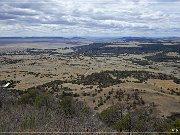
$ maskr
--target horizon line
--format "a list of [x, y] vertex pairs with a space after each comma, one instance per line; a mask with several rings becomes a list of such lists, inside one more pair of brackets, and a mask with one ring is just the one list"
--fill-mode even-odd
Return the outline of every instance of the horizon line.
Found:
[[137, 38], [180, 38], [180, 36], [0, 36], [0, 38], [124, 38], [128, 37]]

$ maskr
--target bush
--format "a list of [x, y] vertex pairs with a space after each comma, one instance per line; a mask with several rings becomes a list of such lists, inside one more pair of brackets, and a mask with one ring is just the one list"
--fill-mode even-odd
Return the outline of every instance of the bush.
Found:
[[26, 93], [22, 94], [18, 100], [19, 104], [30, 104], [36, 106], [34, 107], [39, 107], [46, 106], [48, 108], [52, 108], [55, 102], [53, 95], [49, 95], [51, 94], [47, 92], [44, 92], [41, 90], [34, 88], [30, 88], [32, 89], [29, 89]]
[[71, 116], [75, 114], [75, 106], [73, 106], [73, 102], [72, 97], [68, 96], [64, 96], [59, 104], [58, 109], [60, 112], [62, 109], [67, 116]]
[[129, 124], [129, 114], [127, 114], [122, 118], [123, 119], [118, 121], [112, 126], [118, 131], [127, 130], [128, 129], [130, 125]]
[[24, 104], [33, 104], [33, 102], [38, 94], [38, 90], [34, 88], [30, 88], [32, 89], [29, 89], [26, 93], [22, 94], [18, 100], [19, 103]]
[[50, 103], [51, 102], [53, 101], [52, 95], [48, 94], [50, 93], [45, 92], [43, 93], [41, 93], [38, 95], [36, 97], [33, 104], [37, 107], [45, 106], [49, 108], [50, 106], [51, 108]]
[[108, 125], [112, 125], [113, 124], [118, 120], [119, 120], [120, 116], [119, 118], [118, 111], [118, 110], [115, 106], [111, 106], [113, 107], [110, 107], [103, 111], [99, 114], [98, 115], [100, 119]]

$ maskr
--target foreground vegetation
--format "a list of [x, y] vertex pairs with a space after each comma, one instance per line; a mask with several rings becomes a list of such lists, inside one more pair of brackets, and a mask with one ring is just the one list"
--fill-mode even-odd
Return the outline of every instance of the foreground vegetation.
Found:
[[[172, 127], [176, 128], [179, 123], [178, 119], [162, 118], [156, 117], [153, 112], [154, 110], [154, 104], [146, 105], [143, 100], [139, 97], [137, 92], [130, 96], [135, 98], [134, 102], [121, 102], [112, 106], [97, 114], [83, 102], [79, 101], [71, 95], [67, 95], [63, 92], [58, 97], [53, 94], [57, 91], [63, 91], [63, 87], [59, 89], [56, 85], [61, 84], [61, 81], [53, 81], [48, 83], [41, 86], [31, 88], [24, 92], [16, 90], [11, 91], [6, 89], [0, 89], [0, 132], [25, 131], [34, 131], [45, 132], [49, 131], [68, 132], [101, 132], [105, 131], [110, 132], [114, 131], [145, 132], [162, 132], [169, 131]], [[116, 93], [116, 97], [121, 99], [123, 93], [120, 91]], [[48, 90], [45, 88], [49, 88]]]
[[100, 131], [102, 126], [105, 126], [95, 117], [93, 117], [93, 114], [90, 108], [89, 108], [82, 102], [75, 101], [72, 97], [61, 95], [61, 98], [55, 99], [53, 95], [48, 92], [43, 92], [45, 91], [35, 88], [33, 89], [29, 89], [27, 92], [18, 94], [17, 95], [18, 91], [16, 91], [16, 96], [12, 92], [8, 92], [4, 89], [0, 90], [0, 128], [0, 132], [25, 131], [40, 131], [47, 132], [45, 131], [75, 132], [79, 132], [88, 131], [93, 132]]

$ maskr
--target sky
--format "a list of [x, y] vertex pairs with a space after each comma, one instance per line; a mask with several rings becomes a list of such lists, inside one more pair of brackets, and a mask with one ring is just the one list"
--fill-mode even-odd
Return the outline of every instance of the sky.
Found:
[[14, 36], [27, 37], [31, 36], [38, 37], [46, 36], [50, 37], [54, 36], [59, 37], [88, 36], [96, 37], [118, 37], [122, 36], [151, 37], [171, 37], [173, 36], [180, 37], [180, 0], [0, 0], [0, 37], [8, 37]]

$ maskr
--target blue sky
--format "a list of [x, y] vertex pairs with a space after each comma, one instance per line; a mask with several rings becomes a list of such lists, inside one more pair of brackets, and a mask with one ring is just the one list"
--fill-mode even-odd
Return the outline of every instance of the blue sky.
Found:
[[0, 37], [9, 36], [145, 36], [149, 37], [168, 36], [180, 36], [180, 0], [0, 0]]

